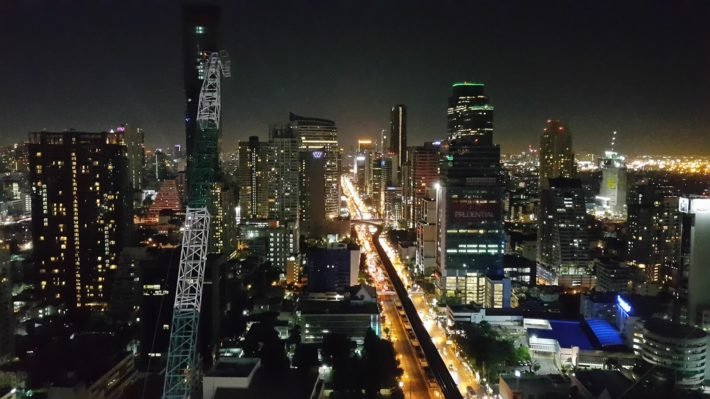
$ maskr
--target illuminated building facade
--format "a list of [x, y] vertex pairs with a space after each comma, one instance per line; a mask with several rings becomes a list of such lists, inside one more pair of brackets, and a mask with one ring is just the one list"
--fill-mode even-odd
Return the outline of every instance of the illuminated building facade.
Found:
[[12, 296], [12, 274], [9, 248], [0, 243], [0, 362], [10, 357], [14, 356], [14, 337], [15, 333], [14, 329], [15, 323], [14, 311]]
[[606, 151], [604, 157], [600, 161], [600, 167], [602, 171], [602, 180], [600, 187], [599, 196], [597, 197], [598, 207], [598, 213], [616, 218], [626, 218], [627, 212], [626, 204], [627, 200], [628, 184], [627, 170], [624, 157], [613, 151]]
[[335, 122], [327, 119], [300, 116], [290, 113], [289, 116], [289, 128], [297, 140], [300, 151], [307, 152], [322, 152], [326, 160], [325, 189], [325, 212], [326, 218], [335, 218], [339, 216], [340, 212], [340, 150], [338, 146], [337, 129]]
[[325, 177], [327, 166], [327, 160], [323, 152], [316, 151], [312, 152], [299, 152], [300, 172], [300, 212], [301, 216], [300, 223], [300, 234], [307, 236], [319, 237], [323, 235], [326, 218], [325, 211]]
[[439, 179], [439, 146], [427, 141], [423, 146], [410, 147], [408, 151], [408, 164], [403, 167], [407, 170], [404, 174], [407, 178], [402, 180], [402, 185], [404, 208], [404, 216], [410, 227], [414, 227], [418, 221], [422, 220], [425, 206], [425, 200], [429, 198], [433, 198], [432, 194], [435, 186]]
[[558, 178], [572, 178], [576, 177], [576, 168], [574, 154], [572, 150], [572, 137], [568, 128], [560, 120], [547, 120], [541, 139], [541, 143], [539, 153], [539, 166], [540, 188], [544, 189], [548, 187], [549, 179]]
[[60, 133], [41, 132], [29, 134], [29, 153], [32, 206], [32, 229], [35, 260], [39, 274], [38, 292], [49, 302], [64, 306], [71, 311], [81, 308], [105, 309], [109, 296], [111, 274], [117, 267], [117, 258], [123, 246], [130, 224], [130, 202], [127, 160], [127, 150], [122, 133], [90, 133], [69, 131]]
[[449, 141], [467, 136], [483, 136], [492, 137], [493, 131], [493, 115], [494, 107], [490, 105], [488, 96], [484, 94], [484, 84], [480, 83], [461, 82], [463, 83], [453, 83], [453, 94], [449, 97], [448, 104], [448, 129]]
[[403, 164], [407, 162], [407, 107], [403, 104], [396, 104], [391, 108], [390, 117], [390, 132], [388, 138], [388, 152], [397, 156], [397, 169], [401, 170]]
[[290, 223], [297, 224], [299, 220], [299, 183], [299, 166], [299, 141], [292, 130], [276, 127], [270, 128], [268, 149], [266, 157], [269, 193], [268, 199], [269, 207], [269, 218], [279, 221], [283, 224]]
[[252, 136], [246, 141], [240, 141], [238, 144], [238, 154], [237, 183], [239, 186], [239, 195], [238, 204], [240, 208], [241, 217], [247, 219], [264, 219], [268, 217], [268, 191], [266, 161], [266, 157], [267, 143], [260, 142], [258, 136]]
[[438, 191], [439, 249], [437, 256], [439, 288], [447, 297], [452, 297], [465, 303], [473, 302], [486, 305], [486, 276], [503, 276], [503, 254], [505, 241], [502, 209], [504, 188], [500, 160], [500, 147], [493, 144], [493, 107], [488, 104], [488, 97], [483, 94], [483, 84], [457, 84], [453, 85], [453, 95], [450, 99], [449, 118], [449, 142], [443, 147], [440, 174], [440, 187]]
[[583, 275], [588, 274], [589, 262], [589, 234], [585, 219], [586, 215], [586, 208], [583, 188], [579, 179], [555, 178], [548, 180], [548, 187], [542, 190], [540, 200], [541, 206], [538, 227], [538, 241], [537, 262], [559, 275]]
[[710, 197], [691, 196], [679, 198], [679, 210], [684, 216], [685, 220], [683, 224], [684, 228], [683, 234], [689, 242], [689, 250], [685, 256], [687, 256], [688, 274], [688, 296], [687, 300], [688, 312], [688, 318], [691, 323], [706, 330], [710, 329], [710, 291], [707, 286], [710, 279], [710, 264], [708, 260], [710, 256], [710, 210]]
[[679, 198], [675, 189], [671, 187], [650, 179], [645, 179], [631, 186], [627, 200], [628, 222], [627, 258], [630, 263], [644, 270], [648, 282], [668, 284], [678, 284], [681, 278], [680, 272], [681, 260], [681, 227], [682, 217], [678, 207]]

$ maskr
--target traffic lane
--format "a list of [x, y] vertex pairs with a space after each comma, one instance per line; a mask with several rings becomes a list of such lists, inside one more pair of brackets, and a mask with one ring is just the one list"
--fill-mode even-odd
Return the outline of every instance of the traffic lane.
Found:
[[404, 372], [404, 376], [403, 380], [404, 384], [403, 390], [406, 398], [412, 397], [417, 398], [430, 399], [429, 392], [425, 377], [420, 370], [416, 353], [407, 338], [407, 334], [404, 326], [392, 299], [384, 300], [383, 304], [387, 321], [389, 321], [390, 332], [394, 342], [395, 352], [399, 354], [400, 366]]
[[426, 301], [424, 294], [417, 293], [409, 296], [412, 300], [419, 313], [427, 318], [425, 325], [442, 358], [445, 362], [454, 379], [458, 384], [462, 394], [466, 395], [469, 386], [475, 391], [478, 387], [478, 382], [473, 371], [461, 358], [457, 356], [454, 348], [448, 344], [448, 337], [444, 328], [437, 323], [436, 318], [432, 319], [429, 313], [429, 307]]

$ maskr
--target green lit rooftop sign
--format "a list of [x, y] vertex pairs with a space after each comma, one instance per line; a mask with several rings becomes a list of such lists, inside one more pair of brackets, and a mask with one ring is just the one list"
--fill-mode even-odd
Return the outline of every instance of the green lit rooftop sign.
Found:
[[464, 82], [458, 82], [453, 84], [453, 87], [466, 86], [484, 86], [484, 84], [482, 83]]

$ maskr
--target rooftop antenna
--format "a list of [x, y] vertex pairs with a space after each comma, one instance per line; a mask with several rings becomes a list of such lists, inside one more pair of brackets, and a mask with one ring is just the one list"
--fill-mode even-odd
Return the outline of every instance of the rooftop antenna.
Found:
[[614, 152], [615, 141], [616, 139], [617, 131], [613, 131], [611, 142], [611, 151]]

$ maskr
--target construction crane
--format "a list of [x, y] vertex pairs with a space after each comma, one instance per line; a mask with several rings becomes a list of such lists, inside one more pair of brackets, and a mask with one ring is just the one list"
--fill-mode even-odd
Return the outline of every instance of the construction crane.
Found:
[[213, 204], [213, 188], [218, 174], [218, 151], [221, 103], [220, 85], [221, 77], [231, 77], [229, 56], [224, 52], [212, 52], [205, 67], [206, 72], [200, 92], [197, 114], [197, 129], [192, 148], [191, 161], [187, 164], [188, 202], [184, 226], [177, 283], [163, 392], [163, 399], [184, 399], [191, 397], [194, 381], [197, 376], [196, 367], [197, 338], [205, 270], [207, 258], [211, 216], [209, 209]]

